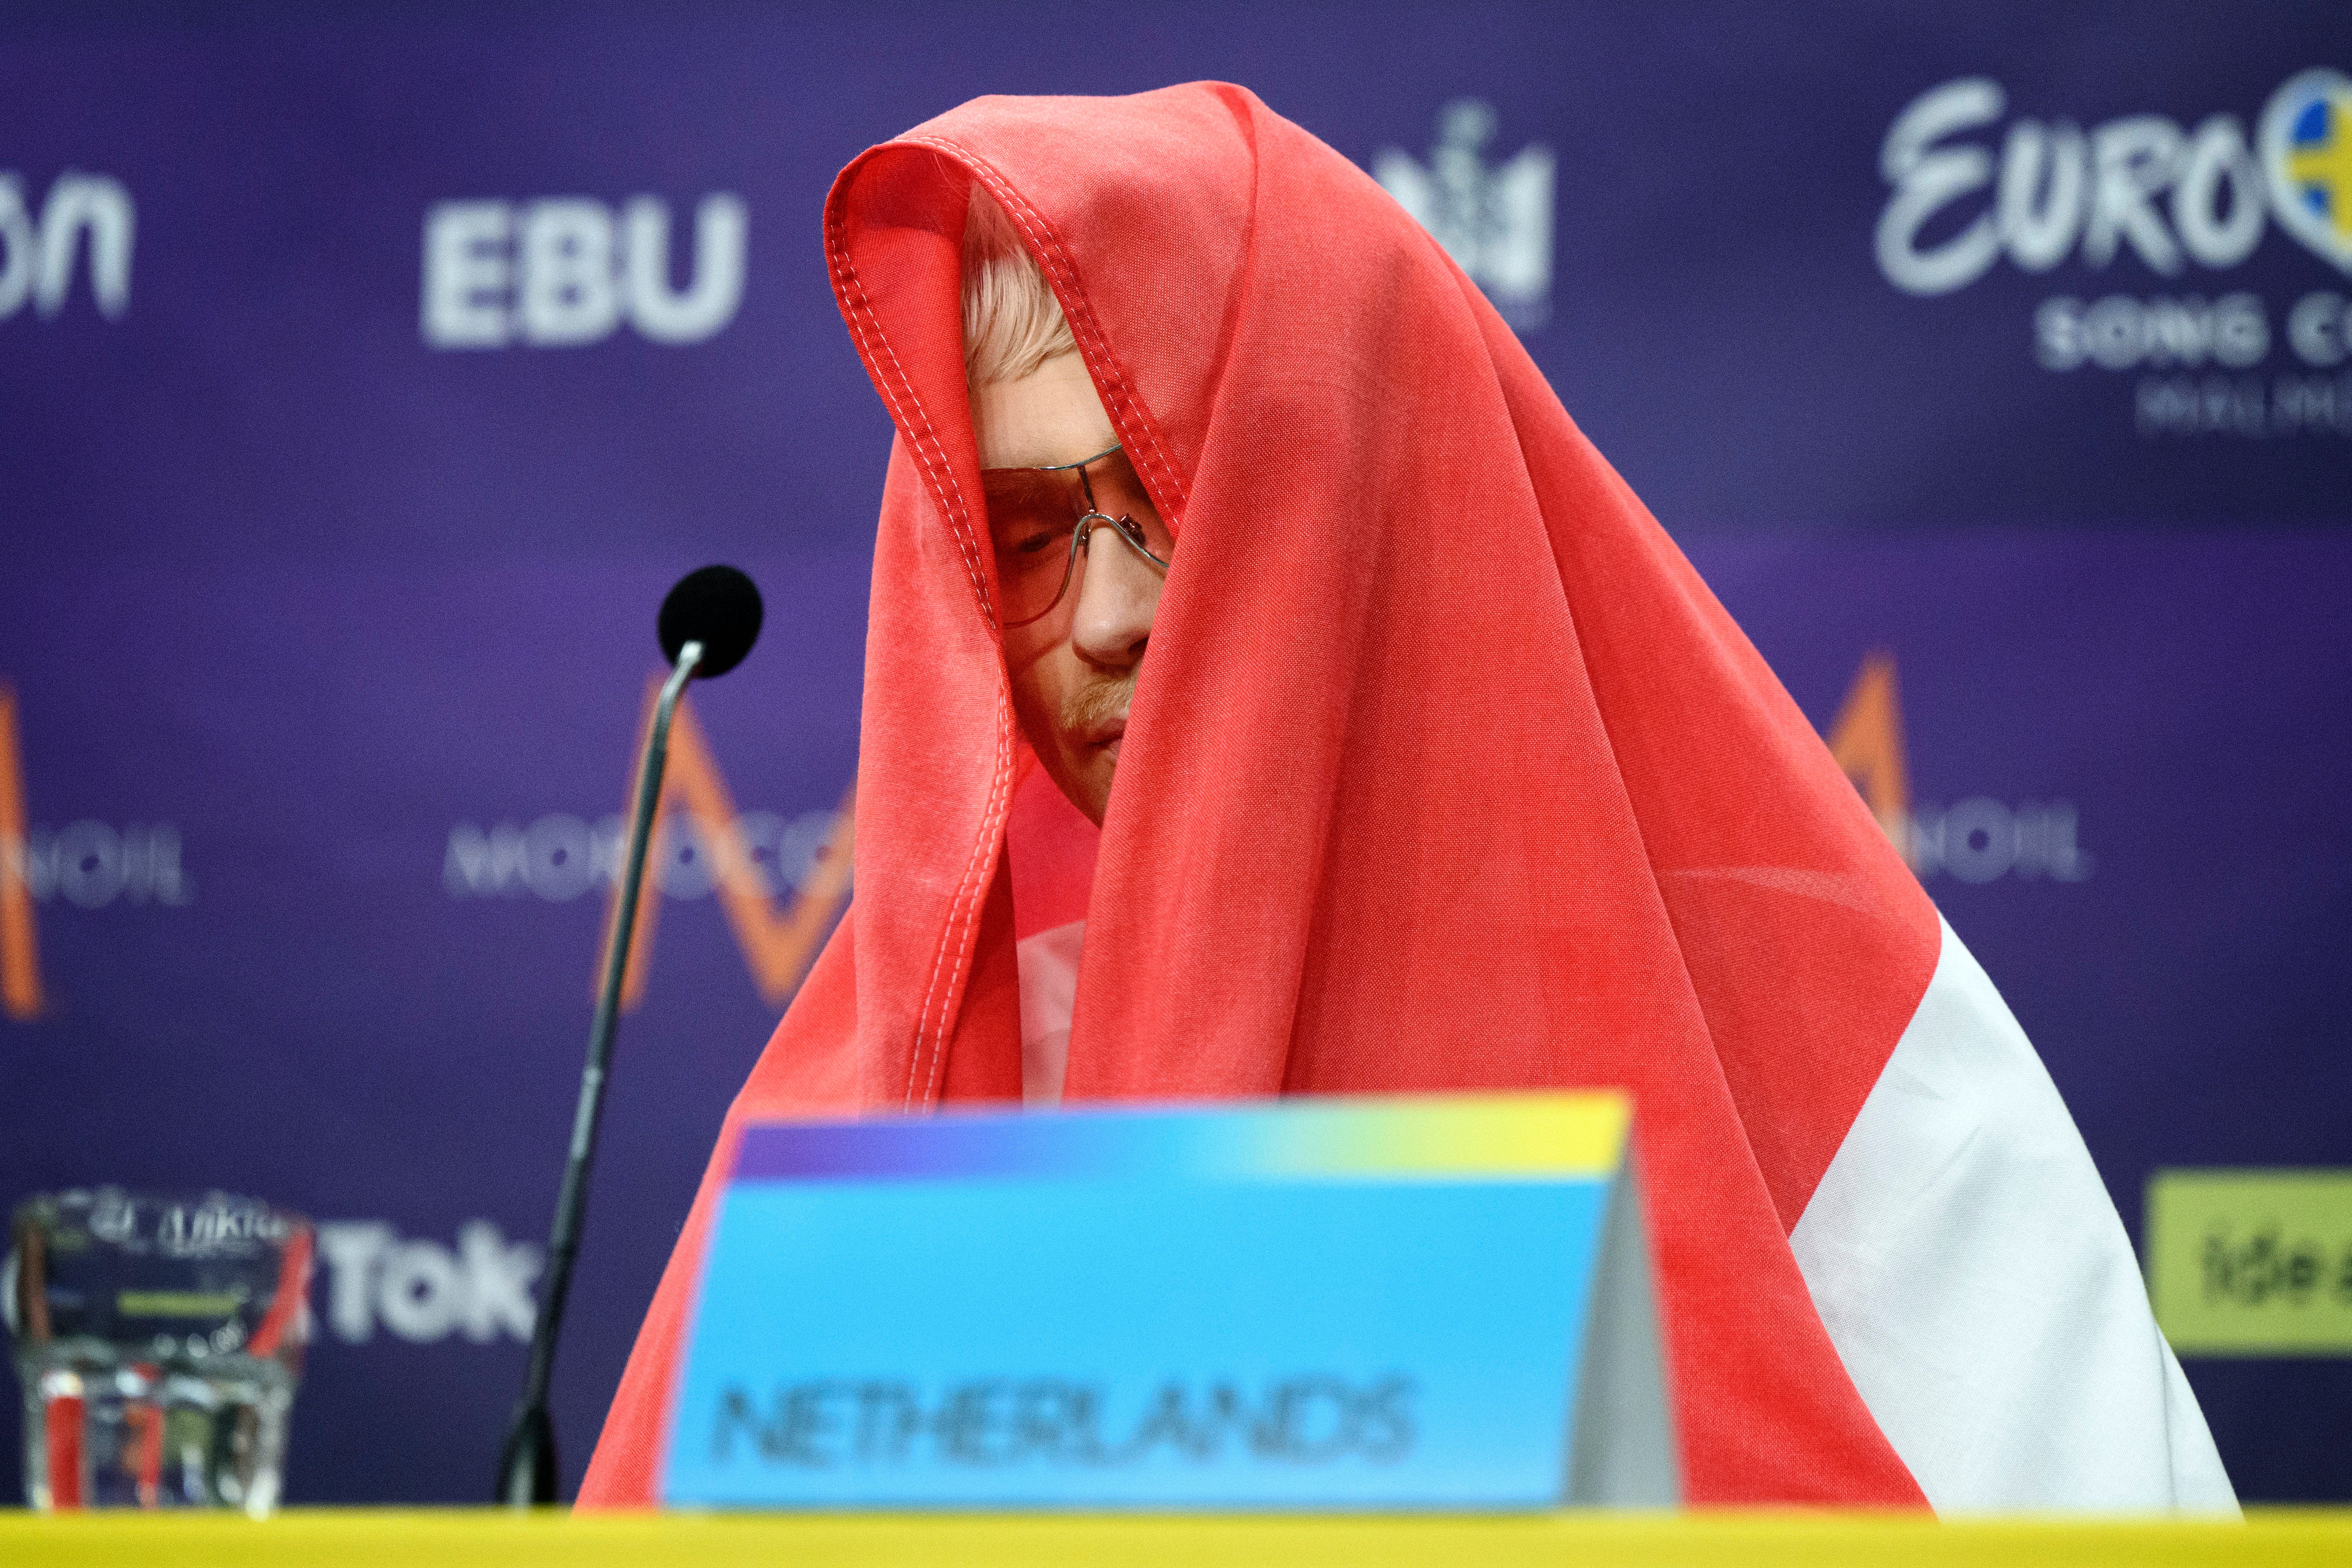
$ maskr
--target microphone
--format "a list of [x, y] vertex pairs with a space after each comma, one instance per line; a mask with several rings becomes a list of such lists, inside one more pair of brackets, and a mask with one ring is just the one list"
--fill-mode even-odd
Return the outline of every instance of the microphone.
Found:
[[676, 666], [687, 643], [698, 640], [705, 647], [695, 672], [702, 679], [714, 679], [733, 669], [751, 650], [762, 626], [763, 605], [756, 587], [746, 574], [730, 565], [710, 565], [689, 574], [674, 585], [663, 602], [657, 619], [657, 638], [667, 661]]
[[713, 679], [734, 668], [750, 651], [762, 627], [763, 605], [752, 581], [734, 566], [710, 565], [691, 573], [673, 586], [661, 605], [656, 625], [658, 644], [672, 670], [660, 691], [637, 776], [631, 833], [550, 1244], [546, 1286], [535, 1323], [525, 1387], [504, 1443], [494, 1500], [519, 1509], [558, 1500], [557, 1458], [548, 1403], [553, 1357], [584, 1219], [584, 1205], [632, 935], [676, 706], [691, 678]]

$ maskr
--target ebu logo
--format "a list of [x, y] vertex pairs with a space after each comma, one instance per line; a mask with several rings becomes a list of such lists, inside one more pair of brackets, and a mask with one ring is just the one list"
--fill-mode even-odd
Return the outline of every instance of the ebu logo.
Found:
[[568, 197], [514, 203], [499, 200], [445, 201], [426, 213], [424, 230], [421, 329], [425, 343], [439, 349], [487, 349], [519, 343], [542, 347], [579, 346], [604, 340], [625, 321], [642, 337], [663, 344], [689, 344], [709, 339], [731, 321], [743, 297], [748, 212], [740, 196], [719, 192], [703, 198], [696, 210], [693, 248], [683, 288], [673, 287], [670, 209], [656, 196], [637, 195], [618, 212], [593, 198]]
[[1118, 1468], [1164, 1457], [1199, 1464], [1226, 1459], [1298, 1466], [1353, 1459], [1390, 1465], [1409, 1456], [1415, 1439], [1412, 1379], [1391, 1375], [1361, 1385], [1339, 1377], [1317, 1373], [1278, 1379], [1254, 1390], [1236, 1381], [1162, 1383], [1138, 1407], [1123, 1411], [1103, 1384], [1054, 1377], [981, 1379], [925, 1392], [895, 1379], [820, 1380], [778, 1386], [763, 1410], [740, 1384], [723, 1390], [710, 1436], [710, 1458], [723, 1464], [741, 1451], [769, 1463], [812, 1468], [933, 1463], [978, 1468], [1016, 1466]]

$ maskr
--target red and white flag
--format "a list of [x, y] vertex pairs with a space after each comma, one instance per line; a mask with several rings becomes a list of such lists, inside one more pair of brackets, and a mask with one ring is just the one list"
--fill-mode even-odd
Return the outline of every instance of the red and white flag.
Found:
[[[864, 704], [854, 904], [738, 1100], [712, 1171], [747, 1113], [913, 1109], [1024, 1093], [1022, 942], [1060, 933], [1060, 980], [1031, 946], [1032, 1075], [1051, 1065], [1055, 984], [1070, 1007], [1059, 1096], [1067, 1101], [1567, 1086], [1633, 1092], [1686, 1494], [1694, 1502], [2102, 1509], [2234, 1508], [2197, 1406], [2152, 1321], [2126, 1238], [2067, 1114], [2015, 1024], [1776, 679], [1641, 502], [1585, 439], [1509, 330], [1439, 247], [1361, 171], [1237, 87], [1200, 83], [1124, 99], [980, 99], [858, 158], [824, 209], [824, 247], [840, 310], [898, 435], [881, 497]], [[1091, 874], [1049, 892], [1085, 856], [1049, 808], [1015, 807], [1028, 766], [1010, 697], [968, 400], [958, 290], [967, 202], [977, 184], [1009, 213], [1052, 287], [1118, 439], [1176, 540]], [[625, 1377], [581, 1499], [611, 1506], [652, 1496], [664, 1413], [716, 1176], [699, 1196]], [[1738, 428], [1688, 431], [1693, 444], [1743, 440]]]

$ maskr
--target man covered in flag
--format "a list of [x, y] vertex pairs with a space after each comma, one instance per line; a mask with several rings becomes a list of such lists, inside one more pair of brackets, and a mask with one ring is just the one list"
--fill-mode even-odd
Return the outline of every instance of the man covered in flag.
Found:
[[1580, 433], [1509, 330], [1431, 237], [1357, 168], [1234, 86], [1199, 83], [1125, 99], [980, 99], [859, 157], [835, 184], [824, 233], [837, 302], [897, 430], [877, 536], [858, 795], [855, 901], [740, 1095], [625, 1373], [580, 1499], [593, 1507], [648, 1500], [694, 1274], [735, 1130], [746, 1116], [924, 1110], [946, 1101], [1209, 1099], [1495, 1088], [1622, 1087], [1633, 1092], [1686, 1492], [1693, 1502], [2231, 1510], [2236, 1504], [2190, 1391], [2151, 1318], [2127, 1239], [2070, 1118], [2018, 1026], [1760, 658], [1631, 491]]

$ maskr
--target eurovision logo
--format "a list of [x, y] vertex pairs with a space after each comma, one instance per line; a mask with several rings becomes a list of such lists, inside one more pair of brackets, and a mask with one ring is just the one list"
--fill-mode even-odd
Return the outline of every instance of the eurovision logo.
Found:
[[1501, 163], [1489, 163], [1485, 151], [1498, 129], [1497, 116], [1489, 103], [1464, 99], [1448, 105], [1438, 117], [1436, 140], [1426, 164], [1399, 148], [1382, 148], [1371, 160], [1373, 178], [1432, 234], [1512, 326], [1523, 331], [1541, 327], [1549, 317], [1553, 261], [1556, 161], [1550, 147], [1532, 143]]
[[2190, 128], [2158, 113], [2126, 114], [2085, 131], [2069, 121], [2021, 117], [2008, 124], [1998, 153], [1973, 137], [2000, 122], [2009, 107], [2001, 84], [1981, 77], [1947, 82], [1922, 94], [1895, 118], [1880, 150], [1880, 169], [1892, 192], [1876, 226], [1874, 247], [1881, 272], [1895, 288], [1926, 297], [1956, 291], [1979, 279], [2004, 256], [2023, 271], [2046, 273], [2073, 255], [2090, 269], [2102, 270], [2127, 253], [2164, 278], [2183, 275], [2191, 262], [2214, 271], [2233, 268], [2252, 256], [2273, 218], [2304, 247], [2352, 274], [2352, 82], [2335, 70], [2315, 69], [2294, 76], [2273, 93], [2261, 118], [2259, 158], [2239, 116], [2218, 111]]
[[[2159, 113], [2130, 113], [2085, 129], [2065, 118], [2015, 117], [1990, 141], [2011, 107], [2005, 89], [1988, 78], [1965, 78], [1929, 89], [1897, 114], [1880, 148], [1880, 171], [1891, 192], [1874, 230], [1879, 272], [1895, 289], [1924, 299], [1953, 294], [1986, 277], [2003, 258], [2026, 274], [2051, 273], [2071, 259], [2085, 273], [2102, 274], [2127, 256], [2153, 276], [2192, 285], [2187, 291], [2052, 295], [2035, 310], [2031, 338], [2035, 362], [2049, 372], [2138, 371], [2134, 416], [2143, 437], [2352, 435], [2352, 303], [2339, 287], [2310, 288], [2281, 310], [2252, 290], [2195, 289], [2196, 274], [2226, 275], [2248, 261], [2273, 225], [2329, 267], [2352, 274], [2352, 79], [2331, 68], [2294, 75], [2272, 94], [2252, 136], [2239, 115], [2215, 111], [2190, 126]], [[2254, 373], [2273, 356], [2283, 319], [2290, 365], [2267, 377]]]
[[2294, 77], [2274, 94], [2262, 119], [2261, 153], [2275, 214], [2281, 226], [2311, 249], [2352, 274], [2352, 81], [2336, 70], [2315, 69]]
[[0, 321], [17, 314], [29, 301], [37, 319], [53, 319], [62, 314], [71, 292], [79, 258], [87, 255], [90, 298], [101, 317], [118, 321], [128, 310], [135, 214], [131, 194], [114, 178], [68, 171], [55, 178], [35, 215], [20, 174], [0, 171]]

